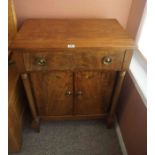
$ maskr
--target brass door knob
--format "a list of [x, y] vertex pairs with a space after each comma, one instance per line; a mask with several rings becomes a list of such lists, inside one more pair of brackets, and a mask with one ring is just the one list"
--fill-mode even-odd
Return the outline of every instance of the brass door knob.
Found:
[[44, 58], [36, 58], [35, 61], [36, 64], [41, 66], [45, 66], [47, 62], [48, 61]]
[[66, 91], [65, 95], [67, 96], [71, 96], [73, 94], [72, 91]]
[[102, 64], [103, 64], [107, 65], [112, 63], [112, 58], [107, 56], [108, 57], [104, 57], [102, 60]]
[[82, 96], [83, 94], [83, 92], [81, 91], [79, 91], [75, 94], [78, 96]]

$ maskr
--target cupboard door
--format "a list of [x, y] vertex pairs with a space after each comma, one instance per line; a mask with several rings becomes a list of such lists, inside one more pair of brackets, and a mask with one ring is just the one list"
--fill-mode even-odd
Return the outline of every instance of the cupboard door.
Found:
[[79, 72], [75, 73], [75, 93], [76, 97], [75, 104], [75, 111], [77, 115], [103, 114], [107, 112], [108, 105], [109, 105], [112, 94], [113, 89], [116, 75], [116, 72], [112, 71], [97, 72], [85, 71], [83, 72]]
[[73, 76], [71, 72], [66, 72], [60, 71], [62, 72], [56, 71], [52, 72], [40, 72], [30, 73], [30, 78], [32, 83], [32, 87], [34, 94], [34, 95], [36, 102], [37, 109], [40, 116], [55, 116], [72, 115], [73, 107], [73, 94], [72, 96], [73, 90]]

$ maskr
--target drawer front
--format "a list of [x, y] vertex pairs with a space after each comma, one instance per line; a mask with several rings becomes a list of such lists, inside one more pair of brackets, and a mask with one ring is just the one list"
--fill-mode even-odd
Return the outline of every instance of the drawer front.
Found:
[[90, 49], [84, 50], [86, 49], [78, 49], [80, 50], [75, 49], [77, 50], [61, 51], [52, 52], [54, 51], [30, 52], [28, 52], [24, 53], [24, 60], [25, 66], [27, 71], [31, 71], [48, 70], [121, 70], [122, 67], [125, 50], [113, 50], [109, 49], [105, 50], [99, 49], [94, 50]]
[[75, 60], [74, 58], [75, 65], [75, 69], [80, 70], [80, 69], [93, 70], [116, 70], [114, 71], [121, 70], [122, 68], [123, 60], [124, 58], [125, 50], [104, 49], [105, 50], [100, 49], [96, 49], [94, 50], [83, 51], [77, 52], [75, 54]]
[[72, 55], [71, 53], [63, 52], [46, 52], [42, 51], [44, 52], [33, 52], [27, 53], [29, 52], [24, 53], [24, 60], [26, 71], [31, 71], [48, 70], [71, 70], [72, 68]]

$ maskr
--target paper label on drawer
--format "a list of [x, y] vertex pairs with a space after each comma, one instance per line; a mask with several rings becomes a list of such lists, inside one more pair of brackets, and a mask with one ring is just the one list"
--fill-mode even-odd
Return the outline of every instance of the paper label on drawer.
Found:
[[76, 47], [75, 44], [68, 44], [67, 47], [70, 48], [75, 48]]

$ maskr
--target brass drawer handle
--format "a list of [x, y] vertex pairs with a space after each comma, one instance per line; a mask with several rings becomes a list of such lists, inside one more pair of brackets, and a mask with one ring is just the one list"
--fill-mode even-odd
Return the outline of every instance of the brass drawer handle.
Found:
[[72, 91], [66, 91], [65, 95], [67, 96], [71, 96], [73, 94]]
[[35, 58], [35, 62], [37, 65], [44, 66], [46, 65], [47, 61], [45, 58]]
[[102, 64], [103, 64], [107, 65], [112, 63], [112, 58], [110, 57], [104, 57], [102, 60]]

